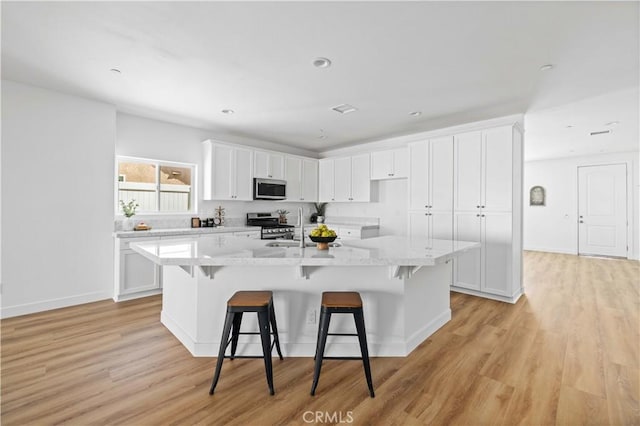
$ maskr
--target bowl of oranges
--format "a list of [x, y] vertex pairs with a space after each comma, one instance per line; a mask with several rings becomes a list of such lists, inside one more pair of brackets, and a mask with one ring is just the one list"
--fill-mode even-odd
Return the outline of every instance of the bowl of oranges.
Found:
[[311, 230], [309, 234], [309, 239], [317, 244], [317, 248], [321, 250], [326, 250], [329, 248], [328, 244], [334, 241], [337, 237], [336, 232], [333, 230], [328, 228], [325, 224], [322, 224], [317, 227]]

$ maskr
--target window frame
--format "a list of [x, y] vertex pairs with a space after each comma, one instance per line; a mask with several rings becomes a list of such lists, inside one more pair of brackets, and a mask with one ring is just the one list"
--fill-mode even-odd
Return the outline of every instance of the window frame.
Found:
[[[157, 215], [159, 216], [164, 215], [188, 215], [197, 213], [197, 175], [198, 171], [197, 164], [193, 163], [180, 162], [138, 157], [120, 155], [116, 155], [115, 162], [115, 173], [114, 202], [115, 216], [118, 218], [125, 218], [119, 203], [119, 183], [128, 181], [125, 178], [122, 182], [120, 179], [122, 175], [119, 172], [119, 166], [121, 162], [126, 162], [148, 164], [156, 165], [155, 178], [155, 193], [157, 194], [156, 211], [137, 211], [136, 215], [144, 216]], [[160, 175], [162, 166], [189, 168], [191, 169], [191, 190], [189, 194], [190, 198], [190, 209], [187, 211], [160, 211], [161, 195], [161, 190]]]

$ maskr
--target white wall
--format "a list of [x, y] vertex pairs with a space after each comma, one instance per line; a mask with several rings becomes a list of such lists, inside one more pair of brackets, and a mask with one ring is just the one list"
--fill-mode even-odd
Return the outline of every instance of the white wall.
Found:
[[[631, 258], [638, 259], [639, 249], [640, 215], [638, 205], [640, 190], [640, 182], [638, 172], [638, 152], [624, 153], [524, 162], [524, 249], [574, 254], [578, 253], [578, 227], [577, 223], [578, 205], [578, 195], [577, 168], [581, 166], [601, 164], [627, 163], [628, 176], [629, 230], [628, 236]], [[528, 190], [535, 185], [543, 186], [546, 191], [546, 206], [529, 206]]]
[[[202, 141], [212, 139], [232, 143], [237, 143], [258, 148], [311, 157], [318, 157], [313, 152], [274, 143], [238, 137], [228, 134], [169, 123], [122, 113], [117, 113], [117, 123], [116, 154], [137, 157], [192, 163], [196, 164], [198, 169], [197, 196], [198, 216], [203, 217], [213, 217], [215, 208], [221, 205], [225, 207], [226, 217], [240, 220], [245, 217], [247, 212], [272, 211], [282, 208], [296, 213], [298, 206], [304, 206], [306, 216], [314, 211], [309, 203], [297, 203], [258, 201], [202, 201], [202, 172], [203, 168], [202, 155]], [[141, 220], [153, 221], [153, 216], [137, 216]], [[289, 220], [294, 220], [291, 214]]]
[[1, 316], [6, 317], [110, 298], [113, 285], [113, 177], [115, 126], [115, 108], [109, 105], [5, 80], [2, 84], [2, 243], [1, 258], [3, 275]]

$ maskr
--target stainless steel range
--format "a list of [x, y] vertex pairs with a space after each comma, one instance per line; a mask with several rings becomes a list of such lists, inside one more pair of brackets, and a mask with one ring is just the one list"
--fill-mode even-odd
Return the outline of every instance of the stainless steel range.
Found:
[[282, 224], [279, 223], [279, 215], [272, 213], [247, 213], [247, 226], [261, 226], [261, 239], [292, 239], [294, 235], [294, 226]]

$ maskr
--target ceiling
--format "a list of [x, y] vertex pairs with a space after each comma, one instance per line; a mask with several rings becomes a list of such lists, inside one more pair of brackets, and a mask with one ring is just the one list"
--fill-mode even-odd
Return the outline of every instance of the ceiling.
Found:
[[[535, 146], [550, 155], [548, 137], [569, 119], [561, 114], [553, 119], [557, 107], [633, 88], [637, 100], [639, 65], [639, 2], [14, 2], [2, 2], [2, 77], [115, 104], [119, 111], [322, 152], [329, 149], [515, 113], [538, 112], [526, 127], [538, 136]], [[625, 121], [612, 115], [589, 117], [584, 129], [614, 120]], [[342, 115], [330, 109], [346, 102], [359, 110]], [[311, 62], [319, 56], [332, 60], [330, 68], [315, 68]], [[554, 64], [553, 70], [539, 71], [543, 64]], [[235, 114], [222, 114], [223, 109], [232, 109]], [[622, 101], [620, 108], [629, 107], [629, 101]]]

